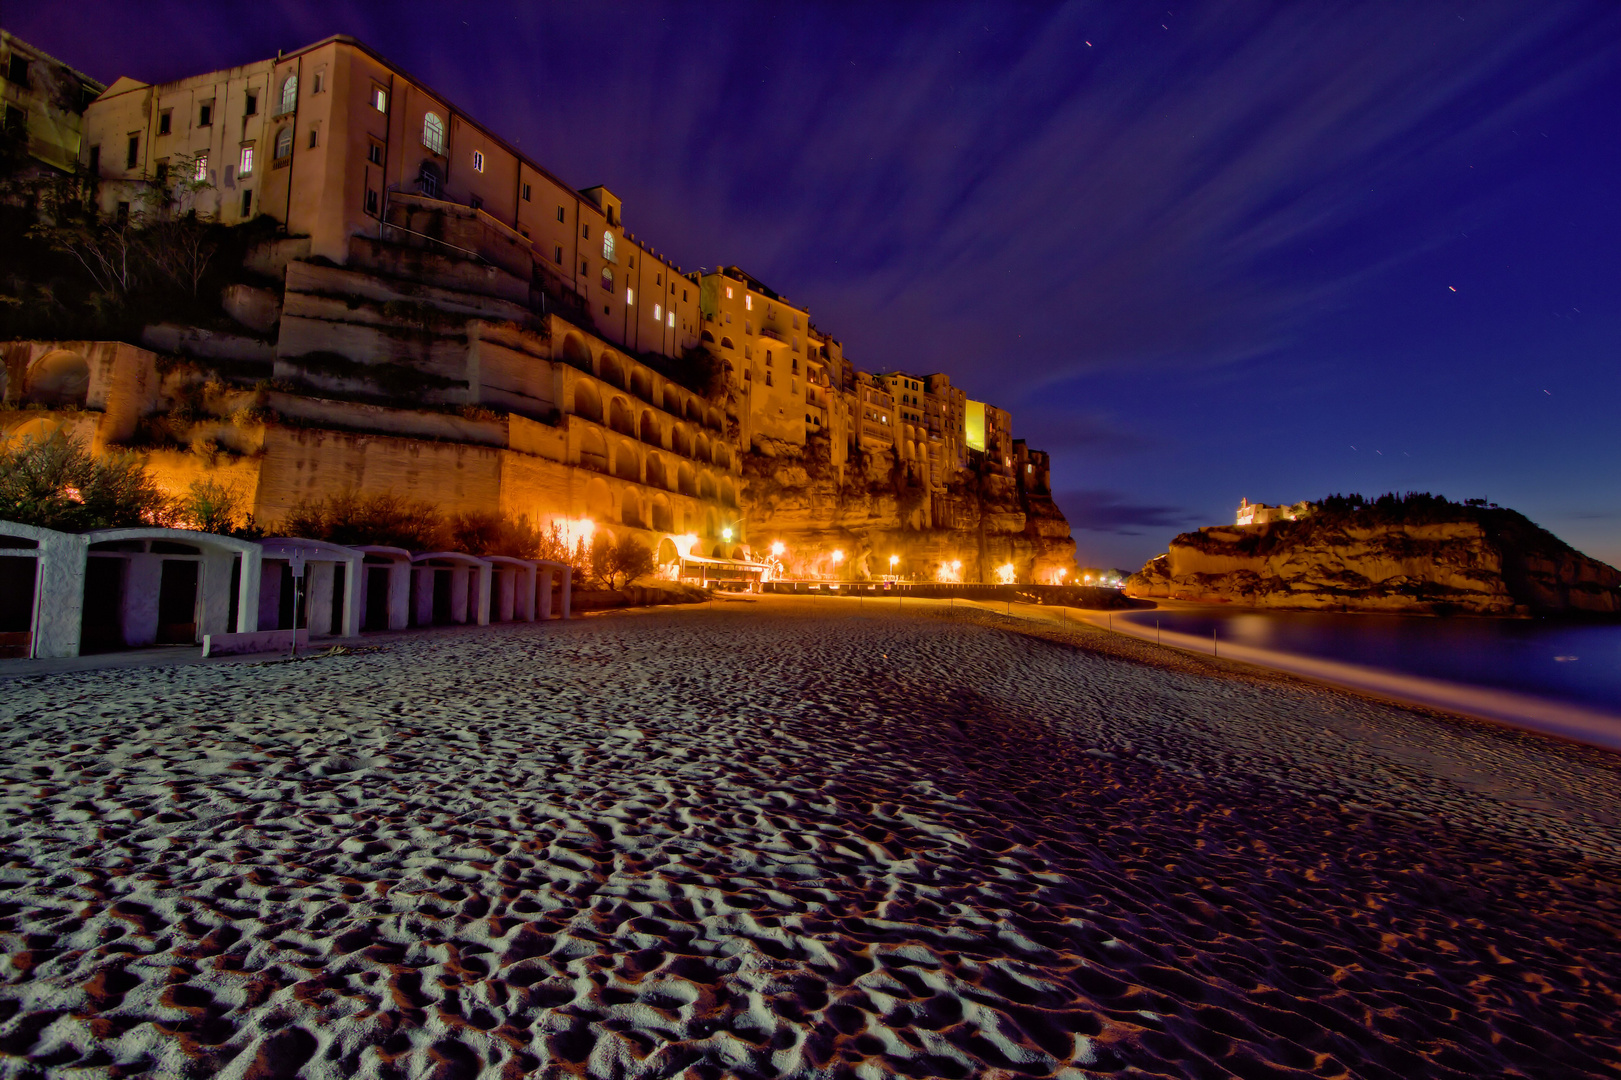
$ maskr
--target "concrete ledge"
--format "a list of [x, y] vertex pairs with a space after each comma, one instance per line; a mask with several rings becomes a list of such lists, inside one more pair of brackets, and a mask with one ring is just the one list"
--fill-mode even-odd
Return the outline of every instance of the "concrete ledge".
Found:
[[202, 657], [224, 655], [281, 652], [291, 651], [294, 646], [294, 636], [296, 632], [298, 648], [308, 648], [309, 636], [307, 629], [292, 629], [204, 635], [202, 647]]

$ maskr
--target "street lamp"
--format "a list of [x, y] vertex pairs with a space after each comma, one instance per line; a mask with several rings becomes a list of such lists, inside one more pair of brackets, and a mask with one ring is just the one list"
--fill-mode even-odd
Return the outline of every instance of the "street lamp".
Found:
[[732, 540], [733, 532], [732, 528], [728, 526], [722, 529], [722, 536], [723, 540], [728, 541]]
[[891, 555], [889, 558], [889, 562], [892, 572], [898, 563], [898, 555]]
[[770, 545], [770, 550], [773, 557], [781, 558], [785, 551], [785, 545], [780, 541], [775, 541]]

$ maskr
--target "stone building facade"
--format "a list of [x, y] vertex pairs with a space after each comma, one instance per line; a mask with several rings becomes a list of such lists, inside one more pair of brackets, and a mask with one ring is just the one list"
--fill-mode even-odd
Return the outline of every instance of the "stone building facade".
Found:
[[[232, 285], [223, 301], [243, 332], [165, 325], [146, 328], [147, 361], [123, 359], [145, 395], [105, 406], [121, 426], [95, 423], [101, 443], [143, 443], [165, 482], [183, 488], [191, 474], [220, 472], [249, 489], [256, 518], [272, 522], [301, 500], [344, 487], [429, 498], [447, 510], [493, 509], [542, 521], [588, 519], [607, 530], [638, 530], [663, 556], [676, 542], [696, 554], [735, 556], [782, 533], [817, 551], [915, 541], [917, 565], [973, 548], [981, 577], [993, 563], [1021, 560], [1026, 580], [1069, 560], [1074, 546], [1045, 486], [1046, 457], [1015, 448], [1008, 412], [971, 399], [944, 374], [859, 372], [837, 339], [811, 325], [811, 312], [735, 266], [687, 273], [625, 229], [622, 202], [603, 186], [575, 191], [438, 94], [357, 41], [339, 36], [263, 61], [157, 85], [121, 77], [86, 109], [80, 163], [94, 175], [101, 212], [114, 216], [185, 174], [204, 182], [189, 207], [231, 225], [269, 216], [280, 229], [247, 257], [262, 285]], [[91, 367], [110, 345], [24, 343], [7, 347], [8, 407], [37, 400], [45, 356], [82, 355]], [[715, 376], [704, 386], [693, 365], [712, 356]], [[191, 422], [164, 420], [183, 399]], [[93, 409], [90, 378], [81, 399], [64, 403]], [[1040, 460], [1042, 484], [1020, 473]]]
[[36, 167], [60, 173], [73, 173], [80, 159], [83, 116], [86, 107], [106, 89], [102, 84], [4, 30], [0, 30], [0, 137], [15, 141]]

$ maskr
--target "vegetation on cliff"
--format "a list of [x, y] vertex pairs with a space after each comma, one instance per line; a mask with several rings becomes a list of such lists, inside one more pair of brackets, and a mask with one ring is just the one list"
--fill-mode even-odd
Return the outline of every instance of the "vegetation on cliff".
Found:
[[1252, 526], [1213, 526], [1175, 537], [1167, 554], [1152, 560], [1128, 581], [1128, 590], [1139, 596], [1229, 602], [1258, 606], [1506, 614], [1573, 611], [1621, 613], [1621, 572], [1586, 556], [1517, 512], [1476, 498], [1459, 503], [1428, 493], [1409, 492], [1368, 499], [1356, 494], [1328, 496], [1309, 517]]

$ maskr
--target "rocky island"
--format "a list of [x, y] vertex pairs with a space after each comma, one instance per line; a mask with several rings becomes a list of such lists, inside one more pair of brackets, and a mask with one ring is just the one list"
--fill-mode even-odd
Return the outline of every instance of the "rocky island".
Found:
[[1459, 503], [1425, 493], [1365, 500], [1360, 496], [1338, 496], [1285, 508], [1242, 506], [1236, 525], [1204, 528], [1175, 537], [1166, 554], [1156, 557], [1128, 579], [1126, 591], [1129, 596], [1229, 604], [1265, 608], [1507, 616], [1621, 613], [1621, 571], [1583, 554], [1515, 511], [1477, 500]]

